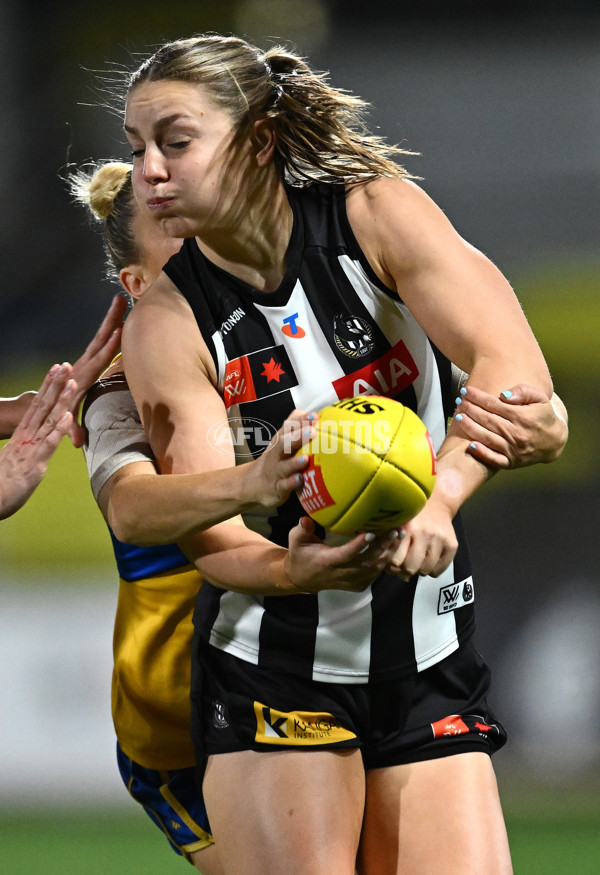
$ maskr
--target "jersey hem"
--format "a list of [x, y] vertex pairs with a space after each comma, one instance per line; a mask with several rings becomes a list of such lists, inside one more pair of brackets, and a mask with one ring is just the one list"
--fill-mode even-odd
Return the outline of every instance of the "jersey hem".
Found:
[[[474, 625], [459, 637], [455, 635], [425, 658], [400, 667], [384, 669], [373, 673], [361, 671], [338, 670], [333, 668], [317, 667], [313, 666], [311, 677], [314, 681], [328, 683], [360, 684], [407, 676], [415, 671], [419, 673], [432, 667], [451, 655], [470, 639], [474, 631]], [[210, 636], [210, 645], [233, 656], [255, 665], [259, 665], [259, 654], [255, 649], [245, 646], [239, 642], [234, 642], [230, 639], [226, 639], [212, 632]], [[303, 670], [295, 672], [287, 667], [292, 662], [286, 654], [286, 669], [295, 674], [305, 676], [306, 663], [300, 659], [295, 661]]]

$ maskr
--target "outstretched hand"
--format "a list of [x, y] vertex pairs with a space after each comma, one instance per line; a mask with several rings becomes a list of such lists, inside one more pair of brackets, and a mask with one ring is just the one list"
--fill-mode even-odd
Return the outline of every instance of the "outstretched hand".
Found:
[[77, 392], [77, 385], [72, 378], [72, 366], [67, 364], [53, 366], [48, 373], [40, 389], [32, 399], [21, 421], [0, 453], [0, 520], [15, 513], [27, 500], [41, 481], [47, 469], [50, 459], [63, 437], [71, 427], [73, 419], [72, 408]]
[[70, 436], [74, 447], [81, 447], [85, 440], [85, 429], [77, 422], [79, 407], [84, 395], [100, 376], [110, 363], [119, 350], [124, 316], [127, 308], [127, 302], [122, 295], [118, 294], [114, 296], [110, 307], [94, 337], [83, 354], [73, 365], [73, 377], [77, 384], [78, 390], [72, 406], [73, 420], [70, 430]]
[[550, 400], [546, 394], [526, 384], [519, 384], [497, 396], [489, 394], [471, 385], [462, 389], [456, 412], [455, 419], [464, 435], [471, 440], [468, 450], [476, 459], [496, 468], [515, 468], [554, 461], [562, 452], [568, 436], [567, 414], [561, 399], [555, 394]]
[[315, 593], [325, 589], [361, 592], [374, 582], [390, 563], [399, 544], [396, 530], [377, 537], [372, 533], [363, 533], [339, 546], [327, 546], [315, 533], [315, 524], [310, 517], [302, 517], [297, 525], [289, 533], [289, 548], [285, 563], [286, 574], [295, 587], [302, 593]]

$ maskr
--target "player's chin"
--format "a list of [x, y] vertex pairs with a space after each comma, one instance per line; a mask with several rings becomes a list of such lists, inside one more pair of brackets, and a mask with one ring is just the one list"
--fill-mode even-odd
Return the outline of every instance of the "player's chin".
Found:
[[166, 215], [159, 219], [162, 228], [168, 236], [180, 239], [190, 238], [195, 236], [195, 230], [186, 219], [176, 215], [172, 216]]

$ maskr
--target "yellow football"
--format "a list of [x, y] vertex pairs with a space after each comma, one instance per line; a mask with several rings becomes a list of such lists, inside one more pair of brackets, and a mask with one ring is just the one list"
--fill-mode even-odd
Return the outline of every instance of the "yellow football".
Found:
[[321, 410], [315, 427], [316, 435], [297, 452], [309, 455], [309, 466], [304, 472], [300, 501], [307, 514], [326, 529], [345, 535], [353, 535], [362, 531], [385, 531], [402, 525], [412, 518], [423, 508], [433, 489], [436, 476], [436, 454], [430, 436], [425, 425], [414, 412], [397, 401], [381, 396], [361, 395], [340, 401]]

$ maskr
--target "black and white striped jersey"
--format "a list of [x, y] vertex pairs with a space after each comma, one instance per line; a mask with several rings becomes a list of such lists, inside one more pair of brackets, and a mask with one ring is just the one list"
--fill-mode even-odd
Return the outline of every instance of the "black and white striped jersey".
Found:
[[[378, 280], [359, 247], [347, 220], [343, 185], [314, 184], [308, 187], [287, 189], [294, 219], [285, 276], [277, 290], [263, 294], [204, 259], [194, 239], [189, 239], [163, 269], [190, 304], [215, 363], [221, 393], [228, 411], [229, 429], [239, 464], [259, 454], [293, 408], [315, 410], [358, 393], [391, 396], [415, 411], [425, 423], [437, 448], [444, 439], [447, 421], [454, 410], [451, 365], [427, 337], [405, 305]], [[460, 545], [454, 563], [438, 578], [417, 578], [408, 583], [384, 574], [368, 590], [360, 594], [337, 591], [285, 597], [255, 597], [204, 586], [200, 592], [196, 613], [197, 633], [217, 647], [253, 663], [286, 670], [322, 681], [360, 683], [428, 668], [458, 648], [474, 631], [474, 593], [469, 558], [459, 518], [455, 521]], [[294, 495], [284, 506], [263, 516], [246, 517], [247, 524], [286, 547], [288, 534], [304, 511]]]

